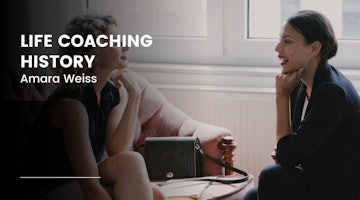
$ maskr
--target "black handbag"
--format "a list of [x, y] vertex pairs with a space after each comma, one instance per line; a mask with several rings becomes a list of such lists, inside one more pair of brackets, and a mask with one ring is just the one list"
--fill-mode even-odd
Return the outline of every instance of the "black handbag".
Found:
[[159, 179], [157, 180], [171, 179], [192, 178], [192, 180], [208, 180], [206, 177], [202, 177], [202, 157], [230, 170], [242, 175], [237, 178], [227, 179], [215, 178], [209, 178], [209, 181], [213, 181], [225, 183], [238, 183], [247, 181], [249, 177], [247, 172], [231, 166], [207, 154], [201, 149], [200, 140], [196, 137], [146, 137], [144, 145], [144, 157], [150, 180]]
[[194, 137], [148, 137], [145, 139], [144, 150], [144, 156], [146, 165], [150, 179], [162, 179], [183, 178], [198, 177], [202, 176], [201, 165], [201, 159], [200, 152], [196, 150], [195, 146], [200, 144], [199, 139]]

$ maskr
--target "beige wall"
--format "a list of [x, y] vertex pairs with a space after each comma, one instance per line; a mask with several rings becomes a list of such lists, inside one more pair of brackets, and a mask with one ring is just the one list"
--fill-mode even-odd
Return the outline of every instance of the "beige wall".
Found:
[[254, 175], [255, 180], [257, 184], [258, 175], [262, 168], [273, 163], [270, 153], [275, 145], [275, 109], [274, 94], [270, 93], [264, 93], [244, 91], [221, 91], [211, 90], [171, 88], [159, 88], [169, 101], [194, 118], [194, 119], [225, 127], [233, 131], [236, 141], [238, 145], [235, 151], [235, 166], [248, 172]]

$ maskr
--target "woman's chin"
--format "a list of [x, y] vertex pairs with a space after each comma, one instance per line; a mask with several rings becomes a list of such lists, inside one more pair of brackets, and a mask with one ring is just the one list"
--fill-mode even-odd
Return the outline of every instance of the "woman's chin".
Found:
[[290, 68], [282, 67], [281, 73], [285, 74], [290, 72], [291, 70], [288, 69]]
[[282, 67], [281, 73], [285, 74], [293, 72], [298, 70], [300, 69], [296, 68], [290, 67], [292, 68], [288, 67]]
[[118, 65], [118, 69], [122, 70], [123, 69], [127, 68], [128, 64], [128, 62], [120, 62], [119, 67]]

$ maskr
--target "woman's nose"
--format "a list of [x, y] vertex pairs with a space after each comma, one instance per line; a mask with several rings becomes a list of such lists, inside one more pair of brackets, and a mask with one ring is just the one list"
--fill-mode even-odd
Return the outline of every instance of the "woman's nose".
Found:
[[274, 50], [277, 52], [281, 51], [280, 50], [280, 43], [279, 43], [276, 45]]
[[130, 47], [122, 47], [122, 52], [124, 52], [128, 51]]

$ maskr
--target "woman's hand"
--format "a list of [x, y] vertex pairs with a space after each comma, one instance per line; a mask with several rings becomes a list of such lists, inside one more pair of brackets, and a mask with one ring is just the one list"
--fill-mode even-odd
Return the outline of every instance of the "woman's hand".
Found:
[[293, 90], [298, 84], [302, 75], [304, 69], [302, 68], [298, 69], [300, 70], [293, 71], [285, 74], [283, 73], [277, 75], [276, 78], [276, 94], [279, 96], [289, 96], [290, 94]]
[[134, 72], [132, 72], [125, 69], [120, 71], [116, 74], [114, 81], [116, 87], [120, 89], [120, 87], [124, 86], [126, 89], [129, 95], [129, 98], [135, 98], [140, 97], [141, 91], [141, 89], [137, 82], [133, 73]]

